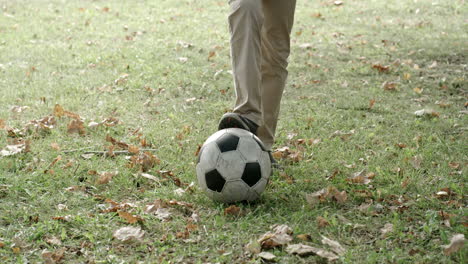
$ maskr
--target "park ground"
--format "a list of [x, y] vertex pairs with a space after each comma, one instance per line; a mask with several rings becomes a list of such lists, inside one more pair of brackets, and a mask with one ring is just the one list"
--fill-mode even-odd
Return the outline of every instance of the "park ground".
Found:
[[[265, 192], [257, 203], [226, 205], [210, 201], [197, 187], [195, 167], [197, 149], [215, 131], [220, 116], [232, 108], [234, 93], [230, 68], [229, 37], [227, 22], [228, 0], [197, 0], [119, 1], [10, 0], [0, 3], [0, 263], [258, 263], [265, 261], [290, 263], [466, 263], [468, 255], [463, 237], [467, 235], [468, 218], [466, 208], [468, 101], [467, 95], [468, 9], [464, 0], [298, 1], [296, 21], [293, 31], [289, 81], [284, 96], [274, 155], [279, 159], [282, 168], [275, 171]], [[297, 245], [302, 245], [304, 255], [298, 254]]]

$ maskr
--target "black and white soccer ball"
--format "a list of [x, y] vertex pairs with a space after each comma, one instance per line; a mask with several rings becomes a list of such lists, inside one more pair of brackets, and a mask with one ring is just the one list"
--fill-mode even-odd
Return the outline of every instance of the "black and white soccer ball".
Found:
[[212, 200], [228, 203], [243, 201], [252, 201], [258, 199], [267, 186], [268, 180], [272, 172], [270, 159], [269, 155], [260, 139], [250, 132], [242, 129], [234, 128], [227, 128], [219, 131], [215, 133], [206, 140], [200, 151], [196, 168], [198, 181], [200, 187]]

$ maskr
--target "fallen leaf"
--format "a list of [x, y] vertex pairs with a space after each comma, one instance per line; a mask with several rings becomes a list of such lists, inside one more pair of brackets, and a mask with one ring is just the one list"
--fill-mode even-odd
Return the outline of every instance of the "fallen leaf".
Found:
[[371, 181], [371, 180], [366, 173], [365, 169], [361, 171], [357, 172], [352, 175], [351, 176], [351, 177], [346, 179], [346, 181], [356, 184], [364, 184], [366, 185], [370, 183]]
[[130, 227], [123, 227], [117, 230], [113, 233], [113, 237], [123, 242], [128, 242], [141, 241], [145, 233], [146, 232], [142, 231], [140, 227], [134, 227], [128, 226]]
[[21, 153], [26, 152], [27, 147], [26, 143], [22, 143], [22, 144], [11, 145], [7, 145], [5, 148], [0, 151], [0, 156], [6, 157], [7, 156], [12, 156]]
[[51, 148], [57, 151], [59, 151], [61, 149], [59, 144], [55, 142], [50, 144]]
[[420, 109], [422, 110], [415, 111], [414, 114], [415, 115], [418, 117], [425, 117], [423, 116], [432, 117], [439, 117], [440, 115], [439, 113], [431, 109]]
[[325, 227], [329, 226], [330, 224], [326, 219], [320, 216], [319, 215], [316, 219], [316, 220], [318, 227], [322, 228]]
[[232, 205], [224, 209], [224, 215], [237, 216], [241, 216], [241, 210], [242, 212], [241, 208], [235, 205]]
[[1, 248], [5, 247], [5, 243], [1, 241], [0, 242], [0, 248]]
[[387, 91], [396, 91], [397, 89], [397, 84], [396, 82], [392, 82], [386, 81], [382, 84], [382, 88]]
[[10, 109], [12, 112], [19, 113], [23, 112], [31, 107], [28, 106], [14, 106]]
[[449, 162], [448, 164], [450, 168], [455, 169], [459, 169], [460, 167], [460, 163], [454, 162]]
[[127, 223], [132, 224], [139, 222], [141, 222], [144, 220], [141, 217], [135, 216], [127, 212], [123, 211], [118, 211], [118, 215], [125, 220], [126, 220]]
[[295, 237], [303, 241], [311, 241], [312, 239], [311, 235], [307, 234], [300, 234]]
[[82, 135], [86, 134], [86, 130], [85, 129], [82, 121], [77, 119], [74, 119], [70, 121], [70, 122], [67, 126], [67, 133], [72, 134], [76, 133], [77, 134]]
[[0, 129], [4, 129], [6, 127], [6, 123], [4, 119], [0, 119]]
[[262, 252], [258, 254], [258, 258], [259, 257], [265, 260], [270, 261], [274, 260], [276, 257], [275, 255], [269, 252]]
[[422, 94], [422, 93], [424, 89], [418, 87], [415, 87], [414, 89], [413, 87], [413, 91], [418, 94]]
[[272, 225], [273, 231], [273, 232], [270, 231], [261, 236], [258, 240], [258, 241], [263, 249], [269, 249], [282, 246], [285, 245], [293, 240], [292, 234], [292, 230], [289, 226], [285, 225], [274, 225], [273, 227]]
[[443, 246], [444, 250], [443, 251], [446, 256], [450, 255], [453, 253], [457, 252], [463, 247], [465, 242], [465, 238], [464, 234], [455, 234], [451, 239], [449, 245], [445, 245]]
[[333, 253], [326, 250], [302, 244], [291, 244], [286, 248], [286, 252], [290, 254], [295, 254], [301, 256], [306, 256], [314, 254], [326, 259], [329, 261], [334, 261], [338, 259], [339, 257]]
[[41, 255], [44, 260], [46, 264], [50, 264], [61, 263], [63, 262], [64, 254], [66, 252], [66, 248], [62, 248], [54, 252], [46, 251], [48, 250], [43, 251]]
[[372, 65], [372, 68], [377, 70], [381, 73], [388, 73], [390, 70], [390, 66], [386, 65], [388, 66], [384, 66], [380, 64], [376, 64]]
[[417, 155], [413, 157], [412, 157], [410, 161], [411, 165], [416, 169], [420, 169], [421, 168], [421, 164], [423, 160], [422, 156], [421, 155]]
[[96, 182], [98, 184], [105, 184], [109, 183], [112, 179], [112, 178], [118, 174], [118, 171], [114, 171], [116, 172], [104, 172], [98, 173], [99, 176]]
[[62, 243], [62, 241], [58, 238], [54, 236], [53, 236], [49, 238], [47, 238], [46, 237], [45, 242], [51, 245], [60, 246]]
[[338, 242], [330, 239], [324, 236], [322, 236], [322, 240], [321, 241], [322, 243], [331, 247], [331, 250], [340, 256], [342, 256], [346, 253], [346, 249]]
[[368, 109], [371, 110], [374, 106], [376, 102], [376, 100], [375, 99], [371, 99], [370, 101], [369, 99], [369, 104]]
[[169, 208], [158, 208], [154, 213], [155, 217], [162, 221], [168, 221], [172, 219], [172, 210]]
[[244, 246], [244, 250], [251, 254], [256, 255], [254, 254], [259, 254], [261, 251], [261, 246], [259, 242], [257, 241], [250, 241], [249, 243]]
[[339, 137], [344, 141], [346, 140], [355, 133], [355, 130], [346, 131], [336, 130], [330, 137], [330, 138]]
[[388, 223], [384, 225], [384, 227], [380, 229], [382, 236], [384, 236], [384, 237], [388, 234], [392, 232], [393, 232], [394, 228], [393, 230], [393, 224], [389, 223]]

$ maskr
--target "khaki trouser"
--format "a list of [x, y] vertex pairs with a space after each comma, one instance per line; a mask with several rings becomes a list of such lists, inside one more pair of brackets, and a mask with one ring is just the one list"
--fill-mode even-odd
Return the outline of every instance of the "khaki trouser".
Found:
[[296, 0], [229, 0], [231, 11], [229, 18], [229, 22], [231, 37], [231, 51], [236, 97], [234, 112], [246, 117], [260, 125], [257, 134], [269, 150], [273, 146], [280, 107], [280, 103], [288, 73], [287, 68], [290, 49], [290, 36], [294, 19]]

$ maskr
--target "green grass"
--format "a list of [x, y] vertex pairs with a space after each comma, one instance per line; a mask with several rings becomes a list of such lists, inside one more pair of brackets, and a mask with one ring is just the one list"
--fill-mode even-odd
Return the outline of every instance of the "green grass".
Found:
[[[467, 214], [466, 210], [467, 120], [467, 7], [464, 1], [346, 1], [339, 7], [331, 1], [299, 1], [293, 32], [289, 82], [284, 97], [276, 147], [288, 146], [304, 155], [301, 162], [281, 161], [285, 173], [296, 180], [291, 184], [276, 171], [260, 201], [254, 205], [239, 204], [246, 214], [236, 217], [224, 215], [225, 205], [214, 203], [196, 188], [180, 197], [173, 192], [180, 187], [158, 175], [158, 171], [169, 170], [186, 185], [196, 180], [194, 165], [197, 146], [215, 131], [219, 117], [232, 107], [234, 93], [230, 71], [227, 1], [164, 0], [152, 1], [114, 1], [14, 0], [0, 3], [0, 118], [7, 126], [0, 131], [0, 150], [19, 138], [30, 140], [30, 152], [0, 158], [0, 263], [44, 262], [43, 251], [54, 252], [65, 263], [260, 263], [260, 258], [246, 254], [244, 246], [269, 231], [272, 224], [288, 224], [296, 234], [310, 234], [313, 240], [303, 243], [320, 247], [321, 234], [339, 242], [348, 250], [339, 263], [463, 263], [467, 258], [467, 247], [447, 257], [441, 250], [455, 233], [466, 233]], [[81, 155], [87, 150], [104, 151], [109, 144], [106, 135], [137, 146], [144, 137], [161, 162], [146, 172], [161, 178], [160, 184], [140, 176], [138, 167], [131, 167], [123, 154], [113, 158], [97, 155], [85, 160]], [[81, 116], [85, 125], [112, 117], [120, 121], [119, 125], [87, 130], [84, 136], [67, 133], [68, 117], [57, 118], [57, 125], [48, 132], [30, 130], [11, 137], [6, 128], [22, 130], [29, 122], [52, 114], [56, 104]], [[126, 211], [145, 219], [139, 224], [146, 233], [141, 243], [124, 244], [112, 237], [114, 231], [129, 224], [115, 213], [103, 213], [107, 199], [134, 204]], [[185, 201], [193, 205], [192, 209], [175, 206], [172, 220], [164, 222], [144, 212], [145, 206], [157, 199]], [[307, 203], [305, 196], [328, 186], [346, 191], [349, 199], [341, 204], [331, 201], [312, 206]], [[284, 249], [269, 250], [276, 255], [278, 263], [320, 263], [324, 260], [314, 255], [303, 258], [287, 254]], [[346, 179], [352, 174], [363, 169], [376, 175], [369, 185], [350, 184]], [[192, 210], [200, 216], [197, 230], [190, 232], [189, 241], [177, 237], [177, 233], [185, 230]], [[93, 171], [120, 171], [108, 184], [97, 184]], [[433, 108], [440, 116], [417, 118], [414, 111]], [[321, 139], [316, 145], [296, 145], [296, 139]], [[355, 132], [346, 140], [331, 135], [338, 130]], [[383, 237], [380, 230], [387, 223], [394, 224], [394, 231]], [[396, 83], [396, 91], [383, 90], [382, 85], [386, 81]], [[436, 197], [443, 187], [454, 193], [449, 197]], [[330, 226], [317, 227], [317, 216], [325, 218]], [[443, 224], [442, 213], [450, 214], [450, 227]], [[379, 72], [373, 65], [389, 66], [388, 72]], [[414, 157], [421, 157], [420, 167], [410, 164]], [[10, 110], [15, 106], [29, 106], [19, 113]], [[66, 191], [71, 186], [81, 186], [83, 191]], [[70, 215], [68, 222], [52, 218]], [[54, 237], [60, 239], [61, 245], [49, 242]], [[371, 204], [368, 210], [358, 209], [363, 204]], [[127, 73], [126, 81], [114, 82]], [[51, 147], [52, 143], [59, 144], [60, 151]], [[67, 210], [60, 210], [58, 204], [66, 205]], [[61, 160], [49, 167], [59, 155]], [[310, 43], [308, 50], [300, 46]], [[370, 100], [376, 101], [369, 110]]]

